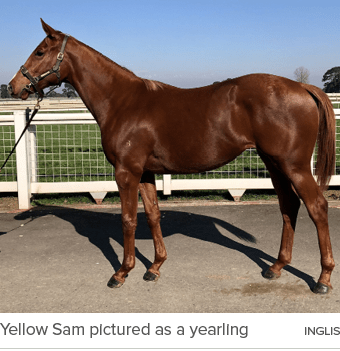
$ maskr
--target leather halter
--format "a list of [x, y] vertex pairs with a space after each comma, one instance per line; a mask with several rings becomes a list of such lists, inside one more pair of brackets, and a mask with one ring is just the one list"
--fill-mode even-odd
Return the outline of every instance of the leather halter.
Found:
[[57, 60], [55, 65], [48, 71], [38, 76], [34, 77], [30, 74], [26, 67], [23, 64], [20, 68], [21, 73], [28, 79], [31, 83], [25, 86], [21, 92], [20, 96], [25, 90], [29, 92], [31, 88], [32, 86], [39, 95], [39, 97], [42, 101], [44, 94], [43, 90], [38, 87], [38, 82], [50, 75], [54, 73], [55, 73], [58, 79], [58, 84], [59, 88], [61, 86], [60, 73], [60, 65], [63, 60], [64, 56], [64, 52], [69, 35], [65, 34], [65, 36], [62, 44], [61, 49], [57, 56]]
[[59, 87], [61, 86], [60, 71], [60, 65], [63, 60], [64, 56], [64, 52], [69, 35], [66, 34], [62, 44], [61, 50], [57, 56], [57, 61], [55, 65], [54, 65], [52, 69], [36, 77], [32, 77], [32, 76], [28, 71], [24, 65], [21, 66], [20, 70], [23, 75], [28, 79], [29, 79], [31, 83], [25, 86], [22, 90], [19, 95], [21, 96], [24, 90], [29, 91], [32, 86], [39, 95], [38, 100], [33, 112], [24, 129], [11, 151], [3, 164], [0, 168], [0, 173], [4, 167], [16, 148], [22, 137], [26, 131], [28, 129], [33, 118], [39, 110], [40, 106], [39, 103], [43, 100], [44, 94], [43, 90], [38, 87], [38, 82], [51, 74], [55, 73], [57, 75]]

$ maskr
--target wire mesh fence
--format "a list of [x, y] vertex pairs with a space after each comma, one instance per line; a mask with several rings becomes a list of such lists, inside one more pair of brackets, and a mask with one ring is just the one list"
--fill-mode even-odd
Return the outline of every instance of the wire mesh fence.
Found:
[[[73, 124], [59, 124], [38, 124], [30, 128], [30, 166], [32, 182], [74, 182], [97, 181], [115, 181], [114, 167], [107, 161], [103, 151], [99, 127], [95, 123]], [[172, 175], [171, 179], [231, 179], [270, 178], [269, 174], [256, 149], [248, 149], [230, 163], [214, 170], [197, 174], [179, 175]], [[0, 125], [0, 161], [4, 161], [15, 142], [14, 125]], [[12, 157], [0, 175], [0, 182], [16, 181], [16, 157], [15, 152]], [[340, 120], [336, 122], [336, 161], [335, 174], [340, 176]], [[315, 170], [316, 159], [314, 154], [313, 161], [313, 169]], [[161, 179], [161, 175], [156, 178]]]
[[241, 178], [245, 179], [250, 178], [270, 178], [269, 173], [257, 152], [256, 149], [248, 149], [231, 162], [217, 169], [201, 173], [196, 174], [180, 175], [172, 175], [172, 179], [232, 179]]
[[[94, 124], [78, 124], [76, 125], [37, 125], [35, 133], [35, 141], [31, 137], [31, 143], [34, 143], [34, 151], [35, 156], [31, 157], [31, 169], [34, 176], [33, 182], [60, 182], [93, 181], [102, 181], [115, 180], [114, 169], [106, 159], [102, 149], [100, 132], [98, 126]], [[172, 175], [172, 179], [221, 179], [244, 178], [268, 178], [269, 174], [255, 149], [248, 149], [244, 153], [228, 164], [215, 170], [198, 174], [180, 175]]]
[[[11, 151], [15, 143], [15, 136], [14, 125], [0, 125], [0, 164], [2, 165]], [[15, 151], [4, 168], [2, 170], [0, 174], [0, 182], [11, 182], [17, 180], [16, 157]]]
[[35, 143], [32, 150], [35, 154], [31, 159], [31, 169], [36, 178], [32, 181], [41, 182], [71, 182], [94, 181], [102, 181], [115, 180], [113, 166], [106, 160], [101, 143], [100, 131], [96, 124], [71, 124], [61, 125], [36, 125], [35, 138], [31, 138], [31, 142]]

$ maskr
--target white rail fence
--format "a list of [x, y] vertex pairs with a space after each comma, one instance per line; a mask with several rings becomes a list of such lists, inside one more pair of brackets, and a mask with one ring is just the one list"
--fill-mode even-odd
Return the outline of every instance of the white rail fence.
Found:
[[[107, 192], [118, 191], [114, 176], [114, 169], [107, 161], [102, 150], [99, 129], [91, 114], [85, 110], [83, 105], [79, 100], [53, 101], [46, 100], [40, 112], [36, 116], [12, 157], [0, 175], [0, 192], [18, 192], [19, 209], [30, 209], [31, 194], [52, 193], [67, 193], [90, 192], [94, 199], [99, 202], [104, 198]], [[235, 199], [239, 199], [246, 189], [269, 189], [273, 188], [268, 172], [254, 149], [249, 149], [231, 163], [213, 171], [190, 175], [167, 175], [157, 176], [156, 185], [158, 190], [169, 196], [173, 190], [212, 190], [223, 189], [228, 190]], [[1, 112], [0, 119], [0, 163], [5, 159], [24, 128], [28, 115], [22, 108], [28, 106], [27, 102], [19, 104], [8, 100]], [[337, 150], [337, 161], [335, 173], [331, 181], [331, 185], [340, 185], [340, 146]], [[330, 98], [333, 102], [340, 101], [340, 94], [331, 94]], [[336, 118], [340, 119], [340, 106], [335, 105]], [[340, 142], [340, 122], [336, 129], [337, 138]], [[35, 105], [33, 100], [30, 105]]]

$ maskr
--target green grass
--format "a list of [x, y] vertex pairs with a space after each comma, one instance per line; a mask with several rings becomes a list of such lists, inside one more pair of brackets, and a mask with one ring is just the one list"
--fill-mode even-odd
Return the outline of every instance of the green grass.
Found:
[[94, 202], [89, 193], [81, 193], [79, 194], [35, 194], [31, 202], [31, 206], [45, 206], [52, 205], [57, 206], [77, 204], [90, 204]]
[[[37, 153], [37, 159], [36, 182], [51, 182], [100, 181], [115, 180], [114, 169], [105, 158], [100, 138], [100, 132], [97, 124], [89, 124], [85, 125], [38, 125], [36, 137]], [[252, 149], [246, 151], [232, 162], [211, 172], [186, 175], [172, 175], [173, 179], [202, 179], [268, 178], [268, 173], [256, 150]], [[4, 161], [14, 144], [14, 126], [1, 126], [0, 131], [0, 163]], [[0, 175], [0, 181], [16, 181], [16, 163], [14, 154]], [[340, 174], [340, 139], [336, 141], [337, 153], [337, 161], [336, 174]], [[340, 136], [340, 121], [337, 121], [337, 131]], [[162, 180], [162, 175], [156, 177]]]
[[105, 158], [100, 139], [99, 129], [97, 125], [45, 125], [41, 126], [37, 126], [37, 155], [38, 169], [37, 176], [39, 182], [58, 182], [87, 181], [114, 180], [114, 169]]
[[[11, 151], [15, 143], [14, 126], [1, 126], [0, 129], [0, 168]], [[0, 181], [16, 181], [16, 154], [14, 153], [11, 157], [7, 163], [5, 167], [0, 174]]]
[[[105, 158], [100, 139], [99, 127], [93, 123], [88, 125], [37, 125], [36, 141], [37, 145], [37, 182], [61, 182], [115, 180], [114, 169]], [[232, 162], [212, 172], [206, 172], [198, 174], [182, 175], [172, 175], [172, 179], [251, 178], [268, 178], [269, 176], [263, 163], [258, 156], [255, 149], [246, 151]], [[227, 191], [198, 191], [173, 191], [171, 196], [166, 196], [159, 192], [159, 200], [181, 201], [204, 200], [224, 201], [233, 199]], [[84, 194], [38, 194], [34, 196], [32, 205], [56, 205], [80, 203], [89, 204], [94, 202], [89, 193]], [[4, 161], [14, 145], [14, 126], [0, 126], [0, 163]], [[274, 190], [247, 190], [241, 199], [247, 201], [277, 199]], [[16, 181], [16, 157], [15, 152], [0, 175], [0, 181]], [[103, 203], [116, 203], [120, 201], [118, 193], [108, 193]], [[337, 154], [337, 161], [336, 174], [340, 174], [340, 137], [336, 141]], [[340, 136], [340, 121], [338, 119], [336, 128]], [[340, 108], [340, 103], [334, 104], [334, 108]], [[156, 179], [163, 179], [159, 174]]]
[[[227, 190], [193, 190], [191, 191], [173, 191], [170, 196], [163, 195], [163, 192], [158, 192], [158, 200], [164, 202], [171, 201], [197, 201], [201, 200], [210, 201], [234, 201], [232, 197]], [[89, 193], [76, 193], [74, 194], [35, 194], [31, 202], [32, 206], [59, 206], [81, 204], [94, 204], [95, 202]], [[242, 201], [276, 200], [277, 196], [274, 190], [247, 190], [242, 197]], [[103, 205], [118, 204], [120, 200], [118, 192], [109, 192], [103, 200]], [[139, 202], [142, 202], [140, 195], [139, 197]], [[7, 194], [2, 194], [5, 196], [10, 196]], [[16, 193], [11, 195], [15, 197]]]
[[[114, 172], [114, 168], [109, 164], [104, 155], [101, 143], [99, 129], [97, 125], [92, 124], [88, 125], [38, 125], [36, 137], [37, 153], [37, 169], [36, 174], [38, 182], [61, 182], [115, 180]], [[171, 177], [180, 179], [219, 178], [249, 178], [268, 177], [268, 174], [263, 163], [258, 156], [256, 150], [247, 150], [239, 157], [230, 163], [212, 172], [189, 175], [174, 175]], [[14, 144], [14, 127], [3, 127], [0, 130], [0, 151], [2, 149], [0, 156], [0, 162], [4, 160], [7, 156]], [[6, 166], [7, 177], [0, 176], [0, 181], [6, 181], [15, 180], [11, 174], [15, 175], [15, 162], [12, 162], [11, 166]], [[160, 179], [163, 177], [159, 176], [156, 178]], [[16, 161], [13, 157], [12, 161]]]
[[82, 110], [55, 110], [51, 111], [47, 110], [44, 110], [44, 113], [53, 114], [61, 114], [78, 113], [89, 113], [89, 111], [84, 109]]

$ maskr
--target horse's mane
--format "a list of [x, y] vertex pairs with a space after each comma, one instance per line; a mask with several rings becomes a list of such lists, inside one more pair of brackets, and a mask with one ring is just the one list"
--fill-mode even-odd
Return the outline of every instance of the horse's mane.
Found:
[[163, 89], [166, 85], [167, 84], [161, 82], [147, 79], [139, 77], [134, 73], [130, 70], [125, 67], [118, 64], [112, 60], [108, 57], [96, 50], [86, 44], [82, 42], [81, 42], [85, 47], [101, 56], [103, 58], [110, 63], [130, 74], [135, 77], [141, 79], [144, 84], [149, 91], [156, 91], [160, 89]]
[[151, 91], [155, 91], [161, 89], [162, 89], [167, 85], [163, 83], [158, 81], [150, 80], [141, 78], [145, 85], [147, 89], [147, 90]]

